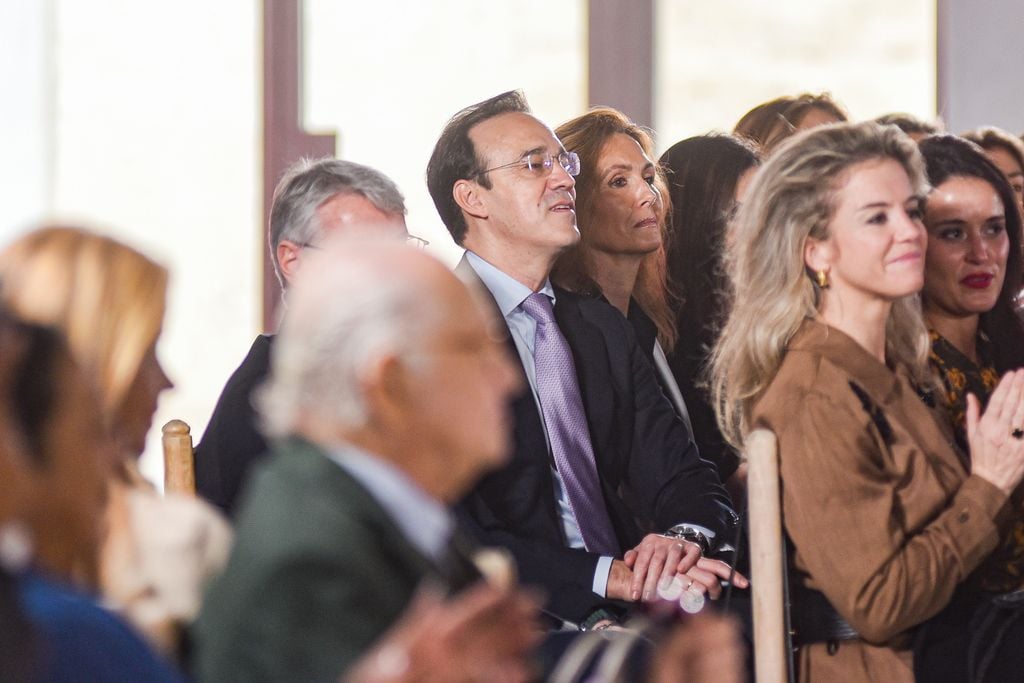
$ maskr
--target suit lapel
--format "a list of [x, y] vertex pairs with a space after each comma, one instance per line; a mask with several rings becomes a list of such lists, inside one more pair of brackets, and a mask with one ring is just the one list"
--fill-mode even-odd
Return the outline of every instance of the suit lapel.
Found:
[[588, 322], [580, 309], [579, 300], [567, 292], [556, 288], [555, 318], [572, 351], [577, 378], [596, 458], [600, 467], [601, 462], [610, 457], [606, 447], [612, 443], [612, 429], [614, 422], [613, 392], [608, 390], [611, 370], [608, 366], [609, 353], [601, 330]]

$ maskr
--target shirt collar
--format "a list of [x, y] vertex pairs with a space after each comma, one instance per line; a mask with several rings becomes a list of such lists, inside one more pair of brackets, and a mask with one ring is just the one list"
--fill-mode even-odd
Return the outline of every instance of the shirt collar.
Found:
[[[494, 298], [502, 315], [507, 317], [520, 306], [525, 299], [534, 292], [529, 288], [471, 251], [466, 252], [467, 261], [490, 292]], [[548, 296], [554, 305], [555, 293], [548, 277], [539, 292]]]
[[454, 520], [446, 507], [424, 491], [399, 468], [384, 460], [349, 444], [338, 444], [326, 448], [328, 456], [361, 484], [393, 520], [411, 544], [436, 563], [442, 562], [454, 528]]

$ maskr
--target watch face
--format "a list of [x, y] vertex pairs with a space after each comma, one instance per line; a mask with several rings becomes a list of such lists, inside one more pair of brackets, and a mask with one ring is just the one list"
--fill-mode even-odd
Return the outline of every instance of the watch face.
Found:
[[695, 543], [701, 547], [702, 551], [706, 552], [710, 545], [709, 541], [705, 535], [695, 529], [684, 527], [680, 533], [681, 537], [688, 541]]

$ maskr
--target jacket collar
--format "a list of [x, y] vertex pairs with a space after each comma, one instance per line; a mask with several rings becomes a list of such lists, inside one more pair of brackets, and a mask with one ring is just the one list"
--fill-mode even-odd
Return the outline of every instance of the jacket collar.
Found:
[[887, 412], [902, 422], [918, 444], [937, 461], [962, 472], [968, 467], [954, 443], [950, 426], [920, 396], [906, 371], [902, 369], [894, 371], [871, 355], [852, 338], [835, 328], [815, 320], [806, 319], [787, 347], [790, 352], [806, 352], [823, 357], [845, 373], [879, 405], [885, 405]]
[[857, 342], [839, 329], [807, 317], [788, 344], [788, 352], [805, 352], [825, 357], [838, 368], [848, 374], [869, 393], [883, 400], [891, 398], [898, 390], [899, 380], [897, 373], [869, 353]]

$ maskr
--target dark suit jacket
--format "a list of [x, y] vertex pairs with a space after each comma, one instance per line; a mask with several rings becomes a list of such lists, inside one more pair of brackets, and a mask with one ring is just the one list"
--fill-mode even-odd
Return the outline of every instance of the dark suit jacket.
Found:
[[335, 680], [399, 617], [422, 578], [433, 577], [440, 585], [455, 588], [472, 578], [466, 572], [457, 577], [440, 569], [409, 544], [390, 517], [356, 480], [315, 445], [294, 438], [277, 445], [268, 461], [257, 468], [241, 499], [235, 545], [225, 572], [211, 586], [195, 629], [197, 678], [210, 681], [303, 680]]
[[[715, 532], [718, 539], [731, 539], [736, 517], [711, 463], [700, 459], [692, 439], [661, 390], [653, 369], [638, 345], [629, 322], [612, 305], [556, 288], [555, 318], [573, 353], [605, 503], [623, 552], [637, 544], [646, 533], [663, 531], [680, 522], [698, 524]], [[557, 508], [552, 469], [540, 416], [527, 383], [524, 392], [514, 400], [514, 452], [508, 464], [485, 477], [461, 503], [458, 510], [477, 533], [481, 543], [508, 547], [515, 557], [524, 583], [540, 584], [548, 595], [548, 611], [576, 623], [607, 602], [591, 591], [598, 555], [567, 548]], [[464, 259], [457, 270], [464, 279], [476, 279], [475, 272]]]
[[257, 427], [258, 419], [251, 401], [252, 391], [267, 378], [270, 368], [270, 355], [274, 336], [261, 334], [255, 340], [247, 356], [229, 379], [217, 402], [201, 442], [195, 449], [195, 464], [196, 486], [198, 494], [231, 516], [242, 484], [252, 466], [266, 455], [269, 446]]

